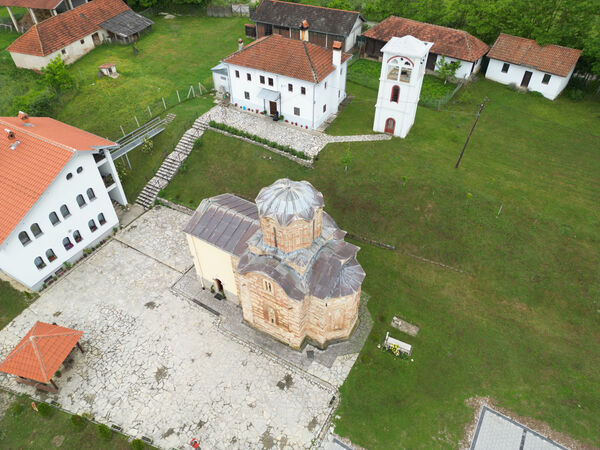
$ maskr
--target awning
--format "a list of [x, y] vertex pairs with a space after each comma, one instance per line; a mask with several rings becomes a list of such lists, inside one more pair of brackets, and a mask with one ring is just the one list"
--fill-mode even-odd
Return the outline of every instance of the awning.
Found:
[[227, 67], [225, 64], [221, 63], [218, 64], [218, 65], [210, 69], [213, 72], [228, 76], [228, 73]]
[[280, 99], [280, 92], [271, 90], [263, 88], [259, 91], [258, 97], [259, 95], [259, 98], [262, 98], [269, 101], [276, 101]]
[[44, 383], [48, 383], [82, 336], [84, 332], [38, 321], [0, 365], [0, 371]]

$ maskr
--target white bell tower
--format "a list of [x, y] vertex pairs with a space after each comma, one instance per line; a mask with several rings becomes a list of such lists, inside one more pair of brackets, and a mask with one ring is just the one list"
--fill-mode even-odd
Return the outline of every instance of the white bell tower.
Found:
[[434, 43], [422, 41], [412, 36], [408, 35], [401, 38], [392, 37], [381, 50], [383, 54], [379, 88], [373, 130], [388, 133], [404, 138], [414, 122], [425, 70], [426, 63], [429, 51]]

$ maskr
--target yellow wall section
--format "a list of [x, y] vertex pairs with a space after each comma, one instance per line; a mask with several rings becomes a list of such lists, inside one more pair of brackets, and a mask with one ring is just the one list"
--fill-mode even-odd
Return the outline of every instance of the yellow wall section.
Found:
[[[224, 289], [238, 296], [238, 292], [233, 272], [231, 259], [232, 255], [214, 246], [187, 234], [189, 247], [194, 259], [194, 263], [198, 277], [212, 282], [216, 277], [222, 282]], [[210, 285], [205, 287], [210, 289]]]

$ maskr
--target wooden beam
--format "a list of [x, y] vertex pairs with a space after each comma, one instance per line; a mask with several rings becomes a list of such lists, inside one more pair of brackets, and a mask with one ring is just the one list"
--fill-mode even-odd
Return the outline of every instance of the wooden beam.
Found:
[[35, 13], [34, 13], [32, 8], [27, 8], [31, 17], [34, 22], [34, 24], [38, 24], [37, 17], [36, 19]]
[[7, 8], [10, 17], [13, 23], [16, 32], [19, 32], [19, 28], [16, 20], [12, 12], [12, 11], [8, 5]]

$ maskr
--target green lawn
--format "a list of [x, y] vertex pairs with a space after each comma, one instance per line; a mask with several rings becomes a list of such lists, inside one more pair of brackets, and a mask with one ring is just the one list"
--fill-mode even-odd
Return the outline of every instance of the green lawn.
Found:
[[[591, 100], [575, 102], [562, 97], [552, 102], [531, 94], [519, 93], [501, 85], [482, 80], [466, 86], [442, 112], [420, 107], [408, 138], [379, 142], [329, 145], [321, 154], [314, 170], [303, 168], [281, 158], [249, 144], [208, 131], [188, 160], [188, 172], [178, 175], [166, 190], [165, 197], [195, 208], [202, 198], [228, 191], [254, 197], [262, 187], [283, 176], [311, 181], [324, 195], [327, 210], [344, 230], [397, 245], [398, 253], [363, 245], [358, 257], [367, 272], [363, 288], [372, 295], [369, 307], [375, 321], [374, 328], [342, 391], [336, 431], [367, 448], [424, 448], [455, 447], [472, 415], [464, 401], [474, 396], [489, 396], [515, 413], [544, 421], [553, 428], [591, 445], [600, 445], [600, 323], [597, 275], [600, 271], [600, 210], [597, 205], [600, 192], [600, 104]], [[413, 362], [399, 361], [377, 349], [387, 332], [413, 345]], [[458, 171], [453, 167], [483, 97], [490, 97]], [[421, 326], [418, 337], [406, 336], [388, 326], [394, 314]], [[372, 123], [367, 111], [350, 110], [351, 104], [338, 121], [351, 113], [356, 128], [368, 129]], [[411, 258], [407, 252], [465, 270], [466, 275]], [[348, 147], [353, 160], [345, 173], [341, 159]], [[349, 83], [349, 93], [363, 98], [360, 88]]]
[[0, 423], [0, 447], [8, 449], [45, 449], [58, 447], [53, 441], [58, 437], [65, 438], [59, 447], [67, 449], [131, 449], [131, 445], [125, 436], [114, 433], [109, 441], [100, 438], [96, 424], [85, 421], [82, 429], [75, 428], [70, 420], [71, 416], [52, 407], [52, 414], [48, 417], [43, 417], [32, 409], [30, 399], [25, 396], [17, 397]]
[[0, 329], [4, 328], [15, 317], [28, 306], [26, 294], [23, 293], [13, 288], [8, 282], [0, 280]]

